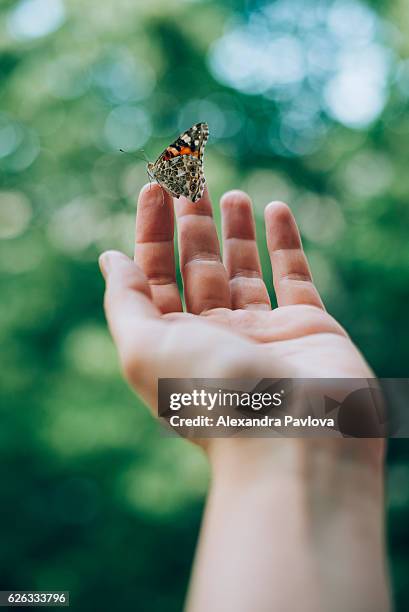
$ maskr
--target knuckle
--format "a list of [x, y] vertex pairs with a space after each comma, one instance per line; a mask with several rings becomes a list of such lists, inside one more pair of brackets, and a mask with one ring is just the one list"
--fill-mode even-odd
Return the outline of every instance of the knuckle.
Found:
[[308, 272], [289, 272], [288, 273], [284, 273], [281, 278], [282, 281], [295, 281], [307, 283], [311, 283], [312, 285], [312, 280]]
[[130, 266], [122, 272], [122, 281], [123, 285], [130, 289], [140, 290], [140, 288], [146, 280], [142, 272], [135, 266]]

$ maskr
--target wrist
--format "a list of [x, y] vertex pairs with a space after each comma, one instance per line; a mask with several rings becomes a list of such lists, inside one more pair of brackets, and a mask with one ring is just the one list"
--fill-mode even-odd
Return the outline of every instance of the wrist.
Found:
[[382, 503], [382, 493], [384, 442], [378, 439], [342, 439], [256, 438], [232, 438], [209, 440], [206, 448], [210, 462], [214, 484], [221, 483], [225, 486], [233, 486], [245, 487], [262, 485], [269, 488], [276, 488], [277, 484], [291, 483], [316, 489], [318, 493], [323, 495], [336, 484], [339, 491], [355, 491], [361, 495], [366, 494]]
[[[253, 521], [267, 540], [266, 546], [274, 546], [277, 561], [273, 566], [280, 568], [280, 559], [286, 558], [295, 578], [300, 581], [299, 588], [306, 593], [318, 577], [324, 608], [336, 611], [366, 609], [375, 612], [389, 610], [387, 580], [384, 564], [385, 555], [383, 526], [384, 515], [382, 454], [378, 440], [315, 440], [285, 439], [267, 440], [252, 439], [250, 445], [246, 439], [227, 455], [226, 448], [214, 449], [212, 457], [213, 474], [212, 497], [219, 500], [217, 506], [227, 505], [229, 517], [239, 514], [235, 521], [243, 525]], [[277, 585], [283, 585], [287, 579], [285, 572], [277, 578]], [[361, 601], [370, 601], [367, 608], [361, 608]], [[274, 535], [268, 543], [269, 529]], [[334, 603], [334, 592], [340, 595]], [[318, 609], [315, 602], [309, 609]], [[310, 597], [313, 602], [313, 590]]]

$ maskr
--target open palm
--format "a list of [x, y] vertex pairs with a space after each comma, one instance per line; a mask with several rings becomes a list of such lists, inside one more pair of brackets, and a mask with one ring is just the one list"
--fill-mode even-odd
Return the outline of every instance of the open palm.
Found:
[[[135, 256], [133, 262], [121, 253], [109, 251], [101, 256], [101, 266], [107, 282], [106, 312], [127, 378], [151, 406], [156, 407], [157, 378], [299, 377], [366, 378], [372, 376], [370, 369], [343, 329], [325, 310], [312, 278], [294, 218], [288, 206], [279, 202], [270, 203], [265, 210], [266, 234], [278, 307], [271, 310], [270, 299], [261, 272], [251, 201], [245, 193], [233, 190], [224, 195], [221, 202], [223, 230], [223, 263], [208, 192], [198, 203], [193, 204], [184, 198], [175, 201], [156, 184], [142, 189], [137, 211]], [[184, 287], [185, 313], [176, 281], [174, 246], [174, 207], [178, 226], [179, 255]]]

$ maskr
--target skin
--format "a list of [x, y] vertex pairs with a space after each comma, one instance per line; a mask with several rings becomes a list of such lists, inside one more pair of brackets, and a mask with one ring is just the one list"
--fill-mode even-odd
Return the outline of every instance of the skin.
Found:
[[[227, 192], [221, 200], [223, 244], [222, 259], [208, 191], [195, 205], [183, 198], [174, 200], [157, 185], [143, 188], [138, 201], [134, 261], [121, 253], [109, 251], [100, 256], [100, 266], [106, 281], [105, 306], [106, 314], [126, 378], [155, 413], [158, 377], [211, 378], [299, 377], [304, 378], [372, 378], [373, 373], [341, 325], [327, 313], [313, 281], [294, 218], [288, 205], [273, 201], [265, 208], [265, 226], [278, 308], [272, 310], [266, 286], [262, 278], [250, 197], [240, 191]], [[373, 612], [388, 610], [388, 591], [384, 568], [383, 525], [383, 445], [380, 440], [296, 439], [216, 439], [202, 444], [210, 460], [213, 477], [187, 604], [188, 612], [217, 611], [317, 610]], [[184, 287], [185, 313], [176, 283], [174, 244], [174, 210], [178, 227], [179, 255]], [[248, 521], [257, 512], [258, 521]]]

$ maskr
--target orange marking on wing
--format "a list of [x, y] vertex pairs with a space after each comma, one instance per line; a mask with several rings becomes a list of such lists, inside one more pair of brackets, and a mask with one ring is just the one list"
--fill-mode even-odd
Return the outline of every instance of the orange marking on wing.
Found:
[[198, 151], [191, 151], [193, 150], [189, 147], [182, 147], [180, 151], [180, 155], [187, 155], [192, 156], [198, 159], [199, 153]]
[[194, 157], [197, 158], [199, 157], [199, 151], [194, 151], [189, 147], [182, 147], [180, 151], [177, 149], [173, 147], [168, 147], [165, 152], [164, 155], [165, 159], [169, 160], [176, 157], [183, 155], [189, 155]]

